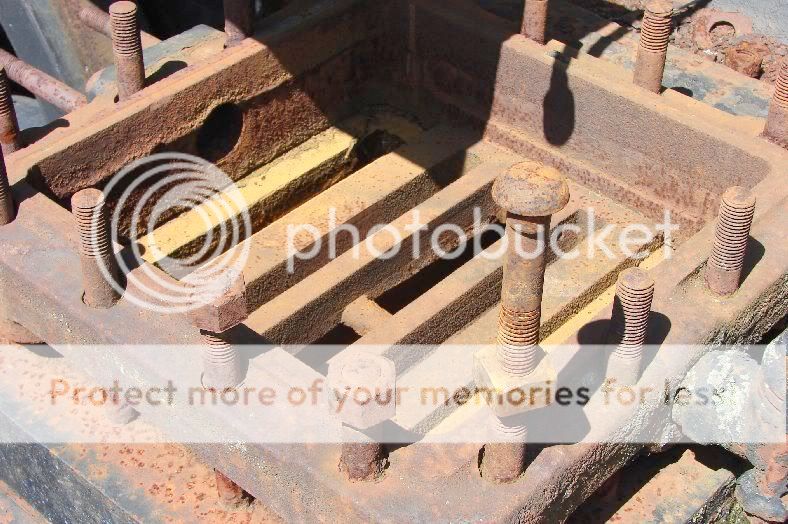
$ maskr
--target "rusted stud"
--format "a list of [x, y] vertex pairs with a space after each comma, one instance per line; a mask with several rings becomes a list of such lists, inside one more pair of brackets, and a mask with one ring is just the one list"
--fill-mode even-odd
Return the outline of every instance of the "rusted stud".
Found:
[[14, 203], [6, 168], [4, 154], [0, 150], [0, 226], [5, 225], [13, 221], [15, 214]]
[[111, 281], [117, 282], [119, 270], [113, 253], [108, 227], [109, 227], [104, 194], [98, 189], [89, 188], [78, 192], [71, 198], [72, 212], [75, 218], [80, 240], [80, 255], [83, 277], [84, 303], [93, 308], [110, 308], [116, 303], [120, 295]]
[[546, 263], [546, 247], [552, 214], [561, 210], [569, 201], [569, 191], [565, 178], [555, 169], [533, 162], [524, 162], [512, 166], [505, 175], [495, 181], [492, 192], [493, 199], [503, 209], [507, 211], [506, 225], [507, 251], [504, 263], [497, 343], [497, 355], [503, 370], [512, 375], [523, 376], [530, 374], [537, 366], [538, 347], [542, 296]]
[[[329, 406], [332, 413], [338, 416], [342, 423], [342, 443], [338, 468], [352, 481], [373, 481], [381, 478], [388, 463], [388, 453], [384, 444], [371, 440], [363, 431], [393, 417], [396, 411], [395, 390], [396, 375], [394, 363], [387, 358], [362, 351], [354, 351], [343, 354], [330, 362], [327, 377]], [[342, 403], [341, 398], [349, 399]]]
[[524, 11], [521, 29], [521, 34], [532, 40], [541, 44], [545, 44], [546, 40], [548, 7], [548, 0], [525, 0]]
[[646, 337], [655, 285], [653, 278], [646, 272], [639, 268], [629, 268], [620, 273], [618, 279], [607, 339], [608, 344], [616, 345], [608, 366], [608, 378], [614, 378], [620, 383], [630, 385], [635, 384], [640, 376], [642, 361], [643, 347]]
[[[110, 15], [92, 4], [88, 4], [81, 9], [79, 13], [79, 18], [85, 25], [99, 33], [111, 38], [112, 36], [112, 28]], [[143, 31], [140, 31], [141, 42], [144, 49], [160, 43], [159, 39]]]
[[[497, 362], [504, 376], [481, 363], [477, 384], [499, 381], [508, 388], [528, 391], [531, 383], [541, 383], [552, 378], [552, 370], [542, 362], [540, 372], [534, 373], [540, 366], [539, 334], [546, 259], [546, 249], [552, 215], [562, 209], [569, 201], [569, 187], [562, 174], [553, 168], [531, 161], [514, 165], [503, 175], [497, 178], [492, 188], [492, 196], [497, 205], [507, 211], [506, 222], [507, 251], [504, 265], [496, 353]], [[526, 436], [527, 430], [524, 425], [511, 422], [511, 417], [497, 413], [499, 440], [485, 445], [480, 468], [482, 476], [494, 482], [513, 482], [525, 471]]]
[[232, 47], [237, 45], [253, 33], [253, 26], [254, 12], [251, 0], [224, 0], [225, 29], [226, 37], [225, 47]]
[[[202, 386], [207, 389], [222, 391], [234, 388], [244, 380], [242, 361], [237, 348], [227, 341], [224, 333], [243, 322], [247, 317], [246, 287], [243, 275], [229, 273], [223, 276], [224, 282], [220, 294], [208, 303], [204, 303], [189, 312], [189, 317], [193, 325], [199, 329], [204, 342]], [[193, 299], [199, 300], [200, 296]]]
[[526, 451], [527, 429], [525, 425], [512, 421], [510, 417], [505, 418], [496, 418], [496, 425], [497, 441], [485, 444], [480, 469], [482, 477], [494, 483], [508, 483], [518, 478], [526, 470]]
[[724, 193], [722, 198], [712, 253], [707, 263], [705, 274], [705, 279], [710, 289], [716, 294], [726, 296], [735, 292], [739, 288], [745, 255], [756, 204], [756, 198], [748, 189], [738, 186], [733, 186]]
[[205, 330], [199, 330], [205, 345], [203, 355], [203, 371], [202, 384], [207, 389], [221, 391], [232, 389], [243, 381], [243, 377], [240, 356], [236, 348], [225, 340], [221, 334]]
[[9, 79], [25, 88], [39, 98], [66, 112], [70, 112], [87, 104], [87, 98], [82, 94], [40, 70], [28, 64], [0, 48], [0, 66], [5, 68]]
[[641, 30], [640, 39], [634, 71], [634, 84], [656, 93], [661, 92], [669, 39], [672, 29], [673, 6], [671, 0], [651, 0], [646, 6]]
[[773, 140], [783, 147], [788, 148], [788, 57], [784, 57], [782, 60], [777, 81], [775, 85], [775, 91], [770, 106], [764, 133], [768, 138]]
[[117, 73], [118, 95], [121, 102], [144, 88], [145, 80], [145, 72], [142, 51], [142, 47], [137, 15], [137, 6], [134, 2], [122, 0], [114, 3], [109, 7], [112, 34], [113, 48]]
[[19, 127], [16, 113], [13, 102], [10, 83], [5, 68], [0, 65], [0, 143], [2, 146], [2, 152], [7, 155], [20, 149], [21, 145], [19, 135]]
[[339, 464], [339, 470], [345, 473], [351, 481], [373, 481], [379, 479], [383, 474], [388, 462], [388, 453], [384, 444], [370, 440], [360, 431], [347, 424], [342, 425], [342, 443]]
[[252, 500], [252, 497], [241, 487], [218, 470], [214, 469], [218, 496], [220, 502], [225, 505], [231, 507], [236, 507], [244, 504]]
[[616, 354], [622, 358], [637, 359], [642, 358], [642, 351], [646, 336], [649, 316], [653, 299], [655, 283], [649, 274], [643, 270], [635, 267], [624, 270], [618, 277], [616, 293], [611, 318], [608, 343], [617, 344]]

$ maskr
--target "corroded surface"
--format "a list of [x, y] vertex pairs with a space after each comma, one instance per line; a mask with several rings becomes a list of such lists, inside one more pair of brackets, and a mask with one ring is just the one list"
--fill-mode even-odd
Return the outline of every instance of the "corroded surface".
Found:
[[[655, 282], [653, 308], [672, 323], [650, 322], [646, 340], [682, 343], [754, 341], [786, 310], [788, 298], [784, 233], [773, 226], [785, 215], [783, 172], [787, 153], [733, 117], [674, 93], [643, 93], [619, 68], [551, 43], [544, 47], [521, 37], [510, 25], [464, 2], [339, 0], [319, 3], [294, 18], [285, 10], [281, 29], [268, 29], [151, 85], [138, 96], [117, 105], [107, 96], [65, 117], [68, 125], [8, 159], [19, 216], [0, 230], [0, 284], [4, 294], [18, 299], [9, 319], [32, 328], [50, 343], [197, 342], [199, 333], [182, 314], [164, 318], [121, 299], [110, 311], [86, 310], [81, 302], [76, 235], [68, 212], [20, 180], [26, 176], [60, 200], [85, 187], [97, 185], [130, 160], [157, 150], [161, 143], [189, 149], [191, 138], [215, 107], [229, 103], [242, 107], [244, 125], [237, 146], [217, 163], [237, 179], [341, 121], [365, 98], [390, 98], [433, 115], [442, 111], [463, 123], [442, 126], [338, 182], [314, 198], [305, 198], [249, 240], [258, 256], [244, 271], [253, 291], [252, 314], [241, 330], [256, 341], [261, 333], [277, 341], [313, 342], [338, 326], [347, 307], [362, 295], [374, 300], [434, 263], [432, 253], [418, 259], [322, 258], [289, 280], [282, 279], [283, 250], [279, 244], [287, 224], [317, 220], [333, 204], [342, 208], [339, 224], [354, 223], [367, 232], [376, 220], [402, 225], [404, 214], [416, 206], [432, 227], [454, 221], [470, 229], [472, 207], [479, 206], [487, 223], [498, 219], [491, 195], [492, 182], [513, 157], [538, 161], [559, 169], [573, 181], [603, 194], [608, 210], [618, 201], [653, 219], [668, 207], [687, 230], [672, 262], [650, 269]], [[111, 502], [91, 486], [123, 485], [165, 516], [186, 519], [216, 516], [203, 502], [209, 490], [217, 498], [214, 469], [257, 498], [285, 519], [510, 521], [547, 522], [565, 518], [642, 448], [638, 445], [593, 443], [593, 438], [624, 429], [634, 419], [651, 428], [663, 414], [659, 405], [609, 411], [592, 402], [583, 411], [591, 423], [588, 442], [530, 450], [524, 475], [487, 473], [512, 483], [492, 484], [479, 473], [479, 445], [458, 446], [447, 452], [422, 443], [390, 450], [384, 466], [382, 447], [365, 445], [342, 456], [341, 447], [261, 444], [239, 447], [194, 445], [157, 450], [35, 447], [27, 456], [9, 454], [7, 475], [22, 486], [32, 455], [48, 470], [65, 461], [79, 471], [65, 475], [72, 489], [89, 493], [107, 517], [122, 520], [139, 514], [125, 491]], [[364, 337], [386, 344], [405, 340], [441, 344], [454, 335], [462, 344], [493, 340], [501, 265], [471, 260]], [[700, 271], [713, 243], [713, 219], [723, 188], [739, 184], [759, 197], [751, 234], [763, 249], [745, 255], [746, 275], [738, 292], [727, 298], [709, 294]], [[541, 330], [559, 333], [571, 348], [548, 361], [559, 375], [571, 366], [599, 367], [598, 359], [581, 351], [586, 339], [559, 331], [564, 323], [613, 284], [618, 273], [636, 261], [620, 257], [605, 263], [560, 261], [546, 266], [547, 287], [574, 290], [565, 296], [544, 296], [547, 319]], [[280, 382], [323, 379], [322, 375], [280, 348], [250, 361], [247, 379]], [[467, 405], [437, 413], [418, 413], [391, 422], [429, 434], [445, 421], [481, 420], [478, 408]], [[683, 355], [659, 355], [644, 372], [645, 381], [666, 373], [680, 377], [703, 355], [700, 349]], [[151, 366], [132, 357], [107, 357], [98, 362], [79, 361], [87, 374], [102, 368], [131, 373]], [[213, 414], [202, 420], [181, 420], [225, 434], [233, 422]], [[361, 459], [359, 478], [372, 474], [377, 483], [348, 483], [353, 455]], [[398, 354], [395, 346], [387, 353], [406, 369], [421, 356]], [[608, 320], [609, 303], [598, 312], [588, 323]], [[506, 462], [518, 464], [523, 450], [517, 447]], [[391, 85], [379, 87], [376, 81], [400, 74]], [[583, 217], [576, 206], [561, 219]], [[36, 477], [41, 485], [59, 480], [42, 474]], [[391, 241], [375, 236], [377, 247], [391, 247]], [[325, 235], [331, 226], [322, 221], [318, 230]], [[192, 370], [194, 362], [172, 362]], [[141, 413], [155, 422], [159, 413]], [[160, 125], [165, 114], [172, 126]]]

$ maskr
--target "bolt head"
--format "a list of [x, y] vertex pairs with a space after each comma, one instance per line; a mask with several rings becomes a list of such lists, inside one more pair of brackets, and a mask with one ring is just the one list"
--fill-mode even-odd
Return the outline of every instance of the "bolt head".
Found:
[[[557, 374], [548, 357], [542, 358], [534, 371], [523, 377], [513, 375], [505, 371], [500, 365], [497, 358], [497, 349], [495, 345], [490, 345], [477, 352], [474, 356], [474, 377], [476, 385], [482, 396], [487, 400], [490, 407], [497, 417], [503, 418], [519, 414], [546, 406], [545, 388], [557, 382]], [[531, 393], [532, 387], [535, 392], [532, 403]]]
[[393, 417], [396, 412], [396, 372], [394, 363], [387, 358], [369, 353], [368, 351], [359, 350], [346, 352], [331, 361], [327, 374], [328, 398], [331, 412], [337, 415], [344, 423], [359, 429], [366, 429]]
[[[221, 333], [236, 326], [244, 321], [248, 317], [245, 290], [245, 283], [243, 275], [228, 275], [223, 278], [221, 294], [209, 303], [204, 303], [189, 312], [189, 318], [193, 325], [197, 328], [215, 333]], [[194, 296], [194, 302], [200, 302], [200, 297]]]
[[510, 213], [525, 216], [549, 216], [563, 209], [569, 201], [569, 189], [565, 177], [557, 170], [536, 162], [527, 161], [511, 166], [506, 173], [498, 177], [493, 185], [492, 196], [496, 204]]

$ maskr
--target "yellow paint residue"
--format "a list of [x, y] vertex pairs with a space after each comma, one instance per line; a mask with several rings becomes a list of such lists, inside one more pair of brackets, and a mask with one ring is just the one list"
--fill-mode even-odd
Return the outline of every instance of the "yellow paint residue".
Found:
[[[138, 241], [143, 249], [143, 257], [147, 263], [156, 263], [175, 253], [181, 248], [203, 237], [208, 231], [239, 216], [243, 210], [262, 203], [277, 192], [313, 171], [323, 164], [351, 151], [356, 144], [358, 136], [365, 136], [375, 130], [381, 129], [393, 134], [408, 142], [418, 136], [422, 131], [415, 123], [397, 115], [380, 114], [369, 118], [357, 116], [342, 125], [343, 129], [331, 128], [270, 163], [257, 169], [231, 187], [205, 202], [164, 224]], [[243, 230], [243, 223], [239, 222], [239, 227]]]

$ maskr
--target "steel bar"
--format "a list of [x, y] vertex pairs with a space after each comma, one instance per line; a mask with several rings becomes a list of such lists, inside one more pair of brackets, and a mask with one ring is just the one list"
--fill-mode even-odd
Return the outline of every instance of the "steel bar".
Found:
[[67, 112], [71, 112], [87, 104], [87, 98], [82, 94], [40, 70], [22, 61], [4, 50], [0, 50], [0, 66], [5, 68], [9, 78], [38, 97]]

